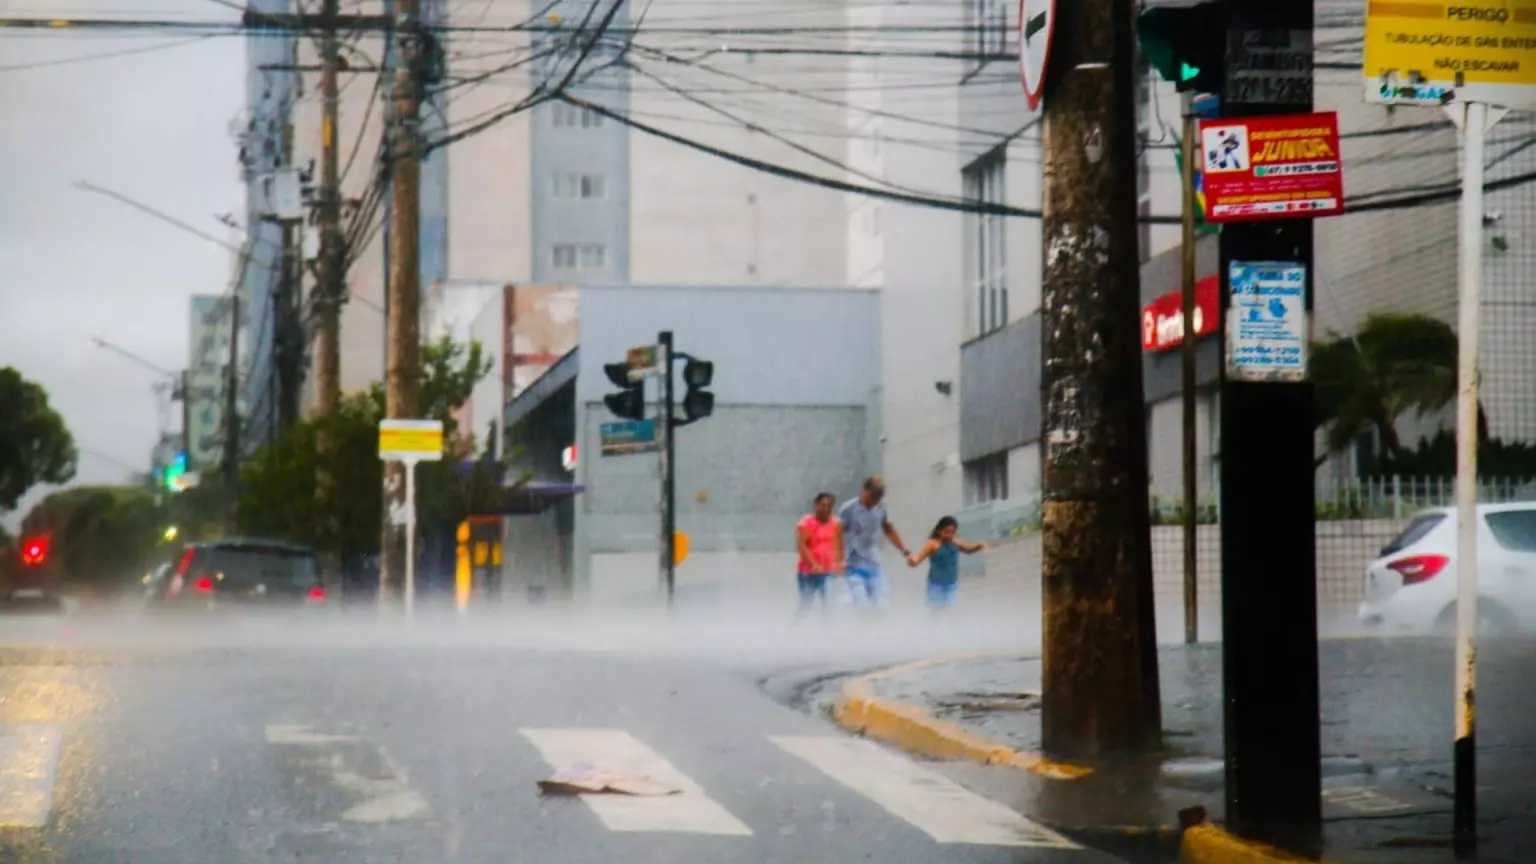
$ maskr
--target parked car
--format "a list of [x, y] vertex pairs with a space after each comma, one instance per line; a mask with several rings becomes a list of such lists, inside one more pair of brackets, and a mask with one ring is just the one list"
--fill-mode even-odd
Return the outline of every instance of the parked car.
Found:
[[[1417, 514], [1366, 570], [1364, 599], [1357, 611], [1362, 622], [1385, 631], [1403, 633], [1455, 633], [1457, 586], [1457, 508], [1436, 508]], [[1536, 629], [1536, 501], [1480, 506], [1476, 508], [1479, 612], [1478, 635], [1502, 635]]]
[[308, 547], [264, 539], [228, 539], [188, 544], [169, 562], [146, 577], [145, 607], [154, 610], [212, 610], [226, 608], [282, 610], [312, 607], [326, 603], [326, 592], [320, 580], [316, 553]]

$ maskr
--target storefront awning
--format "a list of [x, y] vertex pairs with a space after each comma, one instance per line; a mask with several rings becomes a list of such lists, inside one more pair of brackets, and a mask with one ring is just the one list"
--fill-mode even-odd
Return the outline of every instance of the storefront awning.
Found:
[[[496, 511], [496, 515], [512, 516], [533, 515], [544, 512], [560, 502], [573, 497], [583, 491], [584, 487], [577, 484], [536, 481], [530, 481], [502, 490], [500, 505]], [[492, 515], [482, 513], [476, 515]]]

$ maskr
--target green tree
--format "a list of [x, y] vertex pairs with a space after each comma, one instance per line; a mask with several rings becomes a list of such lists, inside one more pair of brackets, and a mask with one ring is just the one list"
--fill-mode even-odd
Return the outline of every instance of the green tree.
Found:
[[[1456, 397], [1458, 340], [1454, 328], [1439, 319], [1417, 314], [1381, 314], [1370, 316], [1352, 337], [1333, 334], [1313, 346], [1310, 366], [1315, 388], [1317, 426], [1325, 427], [1328, 452], [1344, 452], [1368, 432], [1375, 431], [1386, 459], [1400, 459], [1406, 451], [1394, 424], [1410, 412], [1420, 417], [1447, 407]], [[1479, 406], [1479, 435], [1487, 439], [1487, 420]]]
[[132, 585], [160, 556], [166, 524], [164, 512], [154, 492], [135, 486], [79, 486], [51, 494], [32, 507], [23, 521], [24, 535], [51, 534], [51, 554], [47, 566], [65, 583], [75, 589], [110, 592]]
[[[378, 424], [385, 414], [385, 391], [378, 382], [366, 391], [345, 395], [332, 416], [304, 421], [248, 459], [241, 470], [240, 526], [243, 531], [297, 542], [340, 553], [344, 558], [378, 551], [383, 515], [382, 497], [383, 467], [377, 455]], [[479, 343], [461, 344], [446, 338], [422, 347], [422, 416], [444, 422], [445, 460], [418, 465], [417, 486], [419, 522], [423, 527], [492, 505], [499, 494], [500, 467], [483, 458], [466, 468], [461, 461], [475, 453], [473, 437], [458, 427], [452, 413], [467, 401], [475, 385], [491, 371], [492, 364]], [[335, 447], [328, 464], [339, 492], [333, 502], [319, 502], [316, 495], [317, 441], [322, 427]]]
[[61, 416], [50, 406], [47, 391], [39, 385], [26, 379], [14, 367], [0, 367], [0, 513], [14, 510], [22, 496], [38, 484], [64, 484], [74, 477], [78, 455], [74, 441]]

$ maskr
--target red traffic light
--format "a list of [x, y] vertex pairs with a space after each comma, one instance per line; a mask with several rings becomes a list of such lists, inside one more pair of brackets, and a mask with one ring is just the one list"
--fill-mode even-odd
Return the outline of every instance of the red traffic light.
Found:
[[47, 557], [49, 549], [49, 538], [46, 535], [28, 538], [22, 543], [21, 552], [22, 563], [26, 566], [38, 566], [44, 563]]

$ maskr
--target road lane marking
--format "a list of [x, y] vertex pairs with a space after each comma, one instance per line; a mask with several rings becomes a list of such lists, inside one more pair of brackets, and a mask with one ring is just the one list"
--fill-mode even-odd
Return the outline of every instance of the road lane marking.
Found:
[[625, 731], [613, 729], [525, 729], [519, 732], [532, 743], [546, 762], [557, 770], [581, 763], [588, 763], [607, 771], [646, 778], [681, 790], [680, 794], [657, 797], [603, 794], [581, 796], [606, 827], [615, 832], [667, 832], [735, 836], [752, 836], [753, 832], [671, 763]]
[[1368, 787], [1356, 786], [1334, 787], [1323, 790], [1322, 797], [1325, 802], [1361, 813], [1370, 814], [1380, 814], [1413, 809], [1413, 805], [1389, 796]]
[[337, 817], [340, 821], [373, 824], [431, 817], [433, 811], [425, 798], [410, 786], [404, 768], [381, 747], [370, 744], [356, 735], [319, 732], [309, 725], [275, 724], [265, 727], [266, 740], [283, 752], [302, 788], [305, 775], [317, 776], [331, 786], [344, 792], [349, 804]]
[[871, 742], [859, 739], [823, 736], [819, 737], [774, 737], [770, 739], [783, 750], [803, 760], [943, 844], [1039, 847], [1066, 849], [1082, 848], [1068, 839], [991, 800], [968, 791], [942, 775]]
[[61, 727], [47, 724], [19, 724], [0, 727], [0, 829], [45, 828], [52, 813], [62, 735]]

